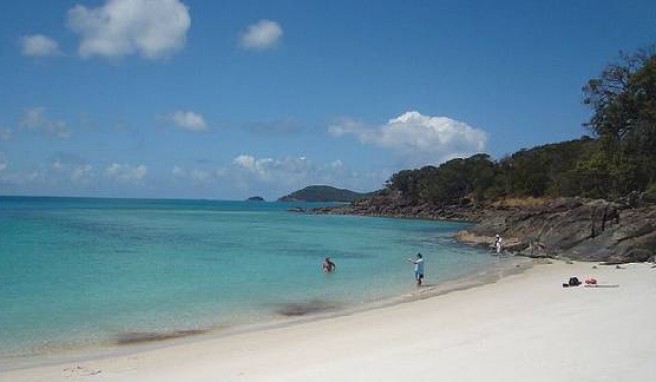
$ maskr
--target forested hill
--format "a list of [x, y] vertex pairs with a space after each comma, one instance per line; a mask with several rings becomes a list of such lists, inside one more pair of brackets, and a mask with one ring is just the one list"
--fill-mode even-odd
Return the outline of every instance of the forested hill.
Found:
[[343, 189], [338, 189], [330, 186], [320, 185], [313, 185], [279, 198], [278, 200], [283, 202], [296, 201], [319, 202], [352, 202], [361, 198], [370, 195]]

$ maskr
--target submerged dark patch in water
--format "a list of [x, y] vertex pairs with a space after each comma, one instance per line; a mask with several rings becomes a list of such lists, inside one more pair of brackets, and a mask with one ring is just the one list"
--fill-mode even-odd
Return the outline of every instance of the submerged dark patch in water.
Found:
[[276, 309], [276, 313], [284, 316], [291, 317], [301, 316], [333, 310], [339, 308], [339, 304], [332, 302], [324, 301], [315, 299], [310, 301], [279, 304]]
[[160, 341], [177, 338], [202, 334], [206, 333], [208, 329], [189, 329], [185, 330], [179, 330], [163, 332], [127, 332], [118, 334], [116, 337], [115, 343], [119, 345], [124, 345]]

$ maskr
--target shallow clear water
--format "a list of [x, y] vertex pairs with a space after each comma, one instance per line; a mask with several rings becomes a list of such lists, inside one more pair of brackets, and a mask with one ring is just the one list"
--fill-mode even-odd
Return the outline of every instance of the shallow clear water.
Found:
[[[288, 212], [288, 208], [303, 204], [210, 201], [0, 197], [0, 357], [37, 354], [64, 348], [75, 348], [113, 343], [136, 333], [155, 333], [236, 325], [278, 319], [284, 309], [294, 303], [321, 308], [350, 306], [395, 296], [415, 289], [411, 266], [404, 261], [418, 251], [426, 257], [426, 283], [436, 283], [491, 265], [496, 260], [484, 252], [455, 243], [450, 236], [464, 224], [449, 222], [303, 214]], [[320, 271], [321, 261], [328, 255], [337, 263], [337, 271], [328, 275]]]

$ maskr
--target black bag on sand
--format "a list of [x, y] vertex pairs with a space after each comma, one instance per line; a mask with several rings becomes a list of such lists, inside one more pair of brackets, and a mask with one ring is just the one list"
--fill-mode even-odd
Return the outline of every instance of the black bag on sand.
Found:
[[570, 277], [569, 282], [568, 281], [569, 286], [577, 286], [581, 284], [577, 277]]

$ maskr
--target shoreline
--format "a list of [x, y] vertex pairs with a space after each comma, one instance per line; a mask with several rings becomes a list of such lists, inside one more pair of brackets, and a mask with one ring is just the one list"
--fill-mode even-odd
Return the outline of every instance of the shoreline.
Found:
[[[274, 380], [287, 381], [370, 380], [393, 381], [430, 374], [451, 380], [470, 381], [480, 380], [499, 381], [529, 379], [543, 381], [583, 379], [601, 381], [630, 380], [652, 380], [656, 375], [652, 347], [656, 333], [650, 330], [651, 320], [656, 311], [653, 295], [656, 291], [656, 270], [649, 264], [631, 264], [618, 268], [590, 263], [539, 264], [491, 283], [429, 296], [422, 296], [405, 302], [289, 324], [213, 337], [193, 337], [135, 352], [0, 372], [0, 381], [68, 380], [72, 377], [87, 377], [96, 380], [194, 380]], [[576, 274], [581, 280], [594, 275], [602, 285], [618, 285], [612, 288], [591, 287], [562, 288], [561, 283]]]
[[297, 303], [301, 314], [279, 314], [264, 321], [257, 321], [227, 326], [223, 325], [195, 328], [175, 328], [171, 330], [158, 332], [139, 332], [118, 334], [113, 340], [92, 345], [75, 345], [65, 346], [28, 355], [7, 356], [0, 359], [0, 382], [2, 373], [51, 366], [71, 362], [84, 362], [95, 361], [110, 357], [125, 356], [198, 342], [220, 339], [236, 335], [267, 330], [288, 328], [310, 322], [326, 320], [409, 303], [497, 282], [501, 279], [530, 269], [534, 265], [530, 259], [512, 256], [501, 256], [498, 263], [474, 269], [436, 282], [425, 283], [422, 287], [362, 303], [331, 306], [326, 302], [327, 306], [319, 306], [313, 310], [312, 304], [322, 305], [322, 301], [306, 301]]

